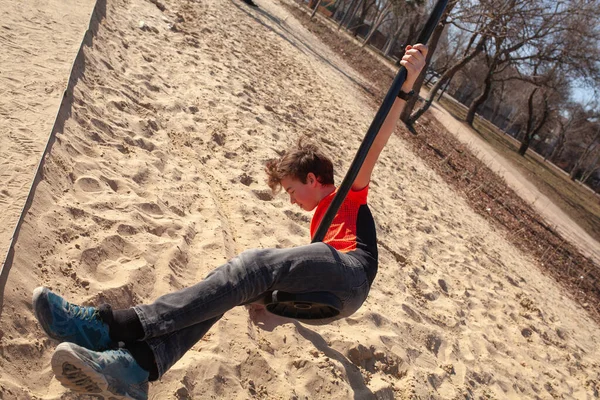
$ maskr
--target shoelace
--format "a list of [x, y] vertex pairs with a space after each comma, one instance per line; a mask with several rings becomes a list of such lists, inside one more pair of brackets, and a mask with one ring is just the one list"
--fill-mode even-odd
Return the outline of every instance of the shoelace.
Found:
[[73, 315], [74, 317], [86, 320], [93, 321], [96, 319], [97, 310], [92, 307], [86, 307], [78, 306], [67, 302], [67, 306], [66, 308], [68, 313]]

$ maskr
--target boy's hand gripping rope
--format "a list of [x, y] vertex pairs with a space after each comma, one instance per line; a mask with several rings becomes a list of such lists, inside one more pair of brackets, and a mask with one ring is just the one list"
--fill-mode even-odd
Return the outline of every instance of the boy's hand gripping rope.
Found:
[[[326, 233], [358, 174], [376, 136], [389, 112], [405, 81], [407, 76], [407, 72], [405, 67], [401, 66], [392, 84], [372, 122], [342, 183], [327, 210], [312, 240], [312, 243], [323, 241]], [[419, 36], [416, 42], [426, 44], [438, 23], [446, 7], [448, 0], [438, 0]]]

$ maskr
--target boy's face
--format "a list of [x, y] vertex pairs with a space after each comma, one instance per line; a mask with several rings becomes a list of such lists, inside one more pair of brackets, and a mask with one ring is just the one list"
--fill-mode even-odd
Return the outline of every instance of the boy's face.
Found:
[[285, 191], [289, 194], [291, 203], [294, 204], [298, 204], [304, 211], [312, 211], [318, 204], [320, 200], [319, 196], [320, 194], [319, 188], [320, 184], [313, 173], [309, 173], [306, 180], [308, 182], [304, 183], [297, 179], [292, 177], [285, 177], [281, 180], [281, 184]]

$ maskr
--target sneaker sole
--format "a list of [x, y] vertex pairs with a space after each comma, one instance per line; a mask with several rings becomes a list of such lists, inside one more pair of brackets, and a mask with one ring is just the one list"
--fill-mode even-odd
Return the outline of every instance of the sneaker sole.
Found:
[[51, 363], [52, 368], [57, 379], [62, 385], [76, 392], [83, 393], [103, 399], [108, 400], [133, 399], [132, 397], [114, 393], [110, 391], [108, 383], [104, 375], [95, 370], [91, 367], [83, 360], [79, 356], [67, 343], [62, 343], [56, 349], [52, 358]]

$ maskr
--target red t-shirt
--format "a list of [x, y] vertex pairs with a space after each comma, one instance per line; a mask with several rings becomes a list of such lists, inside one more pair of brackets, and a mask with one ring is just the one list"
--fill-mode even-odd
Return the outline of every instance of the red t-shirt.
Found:
[[[377, 241], [374, 221], [367, 204], [367, 198], [369, 186], [357, 191], [350, 190], [338, 211], [324, 237], [323, 242], [344, 253], [350, 253], [361, 261], [365, 267], [371, 283], [374, 279], [377, 269]], [[322, 199], [317, 206], [311, 221], [310, 232], [313, 237], [321, 221], [337, 192], [337, 188], [333, 193]]]
[[[368, 186], [359, 191], [350, 190], [332, 222], [324, 238], [323, 242], [329, 244], [333, 247], [342, 252], [346, 252], [356, 250], [357, 246], [357, 219], [360, 206], [367, 204]], [[311, 237], [313, 237], [319, 225], [329, 206], [337, 193], [337, 189], [319, 202], [315, 211], [311, 222], [310, 231]]]

